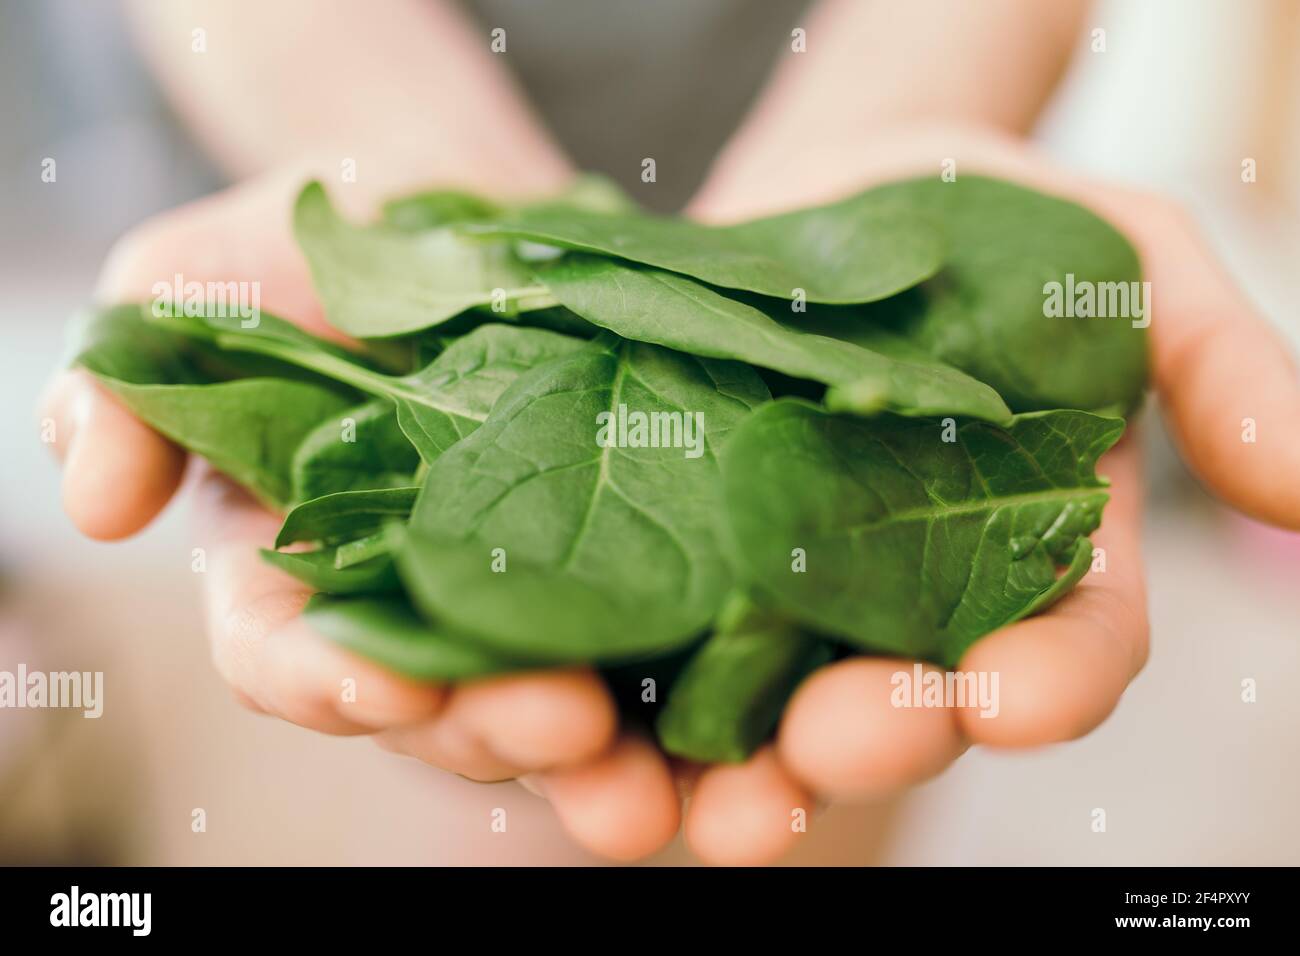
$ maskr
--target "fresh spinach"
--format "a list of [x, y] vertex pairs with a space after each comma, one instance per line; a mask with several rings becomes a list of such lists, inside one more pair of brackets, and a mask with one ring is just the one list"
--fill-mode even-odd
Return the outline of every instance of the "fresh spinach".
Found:
[[388, 399], [395, 406], [397, 424], [425, 462], [431, 461], [482, 422], [503, 390], [524, 371], [548, 359], [583, 348], [585, 341], [546, 330], [498, 324], [483, 324], [448, 346], [423, 370], [403, 376], [383, 375], [348, 359], [320, 351], [284, 344], [256, 333], [239, 335], [233, 332], [218, 338], [223, 345], [265, 354], [336, 379], [372, 395]]
[[335, 551], [334, 564], [335, 568], [341, 570], [353, 566], [382, 555], [391, 555], [392, 547], [392, 537], [382, 530], [357, 539], [338, 545]]
[[386, 202], [383, 207], [383, 221], [396, 229], [415, 232], [439, 228], [453, 223], [494, 218], [501, 214], [501, 207], [479, 196], [456, 190], [432, 190], [402, 197]]
[[790, 695], [806, 675], [830, 661], [832, 654], [829, 644], [776, 617], [748, 607], [743, 612], [731, 612], [716, 632], [694, 653], [672, 687], [666, 704], [655, 721], [659, 742], [670, 754], [699, 762], [742, 762], [771, 734]]
[[330, 323], [344, 332], [363, 338], [401, 335], [439, 324], [472, 307], [501, 303], [517, 310], [554, 305], [544, 288], [536, 283], [528, 269], [518, 261], [508, 243], [473, 240], [449, 228], [404, 232], [386, 225], [357, 226], [341, 218], [331, 206], [323, 188], [315, 182], [301, 192], [294, 211], [294, 232], [310, 267], [314, 283]]
[[[1092, 548], [1087, 536], [1097, 527], [1107, 495], [1094, 469], [1098, 457], [1120, 437], [1123, 421], [1072, 410], [1019, 415], [1005, 430], [979, 421], [960, 423], [890, 417], [869, 420], [832, 414], [799, 400], [781, 399], [764, 406], [739, 427], [723, 458], [723, 481], [734, 559], [744, 582], [764, 601], [796, 621], [866, 650], [915, 656], [952, 666], [975, 639], [1044, 606], [1044, 597], [1059, 595], [1088, 569]], [[1057, 581], [1060, 566], [1070, 566], [1072, 580]]]
[[[144, 321], [139, 307], [121, 307], [91, 316], [77, 361], [145, 423], [183, 447], [199, 455], [273, 507], [282, 507], [293, 501], [291, 466], [294, 450], [317, 423], [354, 403], [356, 393], [343, 386], [284, 378], [256, 377], [214, 381], [214, 375], [231, 373], [240, 367], [239, 357], [208, 354], [208, 345]], [[251, 368], [264, 372], [265, 364], [257, 360]]]
[[304, 437], [292, 457], [291, 472], [295, 500], [302, 502], [336, 493], [411, 486], [421, 460], [419, 454], [399, 426], [395, 409], [390, 401], [377, 399], [352, 407], [322, 421]]
[[[452, 681], [546, 665], [595, 664], [618, 690], [624, 710], [655, 726], [666, 751], [696, 761], [741, 761], [771, 733], [790, 694], [807, 673], [843, 652], [905, 654], [952, 666], [980, 636], [1052, 605], [1091, 569], [1093, 533], [1107, 497], [1095, 465], [1125, 427], [1095, 409], [1136, 407], [1145, 383], [1145, 331], [1124, 318], [1048, 318], [1046, 283], [1132, 283], [1141, 279], [1133, 249], [1101, 219], [1067, 202], [980, 177], [890, 184], [828, 206], [719, 229], [645, 215], [605, 182], [580, 180], [555, 201], [518, 206], [456, 192], [430, 192], [390, 202], [382, 224], [362, 228], [340, 219], [317, 184], [303, 190], [294, 223], [330, 320], [365, 344], [332, 345], [266, 313], [254, 324], [213, 307], [161, 311], [138, 305], [98, 311], [83, 326], [78, 361], [146, 421], [288, 513], [268, 562], [315, 589], [306, 620], [340, 645], [417, 679]], [[647, 676], [669, 688], [663, 702], [643, 695]]]
[[[415, 603], [425, 611], [508, 651], [605, 659], [667, 647], [690, 638], [709, 622], [730, 580], [714, 529], [717, 497], [717, 450], [736, 426], [768, 396], [760, 379], [748, 366], [696, 357], [609, 336], [522, 375], [503, 395], [482, 427], [432, 462], [411, 521], [412, 536], [398, 560]], [[616, 427], [621, 410], [676, 416], [682, 441], [675, 447], [614, 447], [598, 444], [603, 417]], [[507, 562], [504, 574], [492, 571], [494, 551]], [[695, 428], [696, 448], [684, 447]], [[447, 539], [465, 543], [453, 553]]]
[[917, 415], [956, 414], [1004, 422], [1012, 414], [992, 388], [922, 354], [901, 358], [835, 338], [802, 332], [781, 324], [755, 307], [719, 294], [683, 276], [594, 257], [572, 256], [542, 272], [545, 281], [564, 305], [586, 319], [629, 339], [663, 345], [686, 352], [717, 358], [738, 359], [798, 378], [809, 379], [835, 387], [832, 402], [839, 408], [872, 415], [881, 411]]
[[333, 493], [299, 504], [287, 514], [274, 545], [280, 548], [292, 543], [305, 541], [336, 545], [377, 533], [389, 522], [403, 520], [408, 516], [415, 501], [418, 488], [404, 487]]
[[317, 591], [329, 594], [378, 594], [398, 592], [400, 588], [391, 557], [384, 555], [342, 568], [336, 567], [337, 547], [330, 547], [316, 550], [291, 552], [261, 549], [263, 559]]
[[426, 368], [401, 380], [400, 387], [389, 390], [395, 404], [399, 424], [427, 463], [483, 423], [499, 397], [521, 374], [553, 358], [575, 352], [585, 345], [584, 340], [541, 329], [491, 324], [481, 326], [452, 344]]
[[539, 666], [534, 663], [504, 657], [471, 640], [449, 637], [446, 630], [423, 620], [401, 598], [376, 596], [337, 597], [318, 594], [311, 598], [304, 609], [304, 617], [314, 629], [339, 645], [414, 679], [436, 681], [458, 681]]
[[[1145, 386], [1150, 299], [1143, 292], [1139, 260], [1131, 244], [1108, 223], [1079, 205], [1005, 182], [977, 176], [961, 176], [954, 183], [925, 178], [881, 187], [881, 196], [942, 225], [949, 249], [943, 269], [931, 279], [893, 299], [856, 309], [810, 309], [804, 315], [783, 310], [793, 326], [867, 344], [875, 328], [891, 329], [931, 355], [991, 385], [1015, 411], [1061, 408], [1133, 409]], [[1048, 317], [1048, 283], [1091, 291], [1125, 314], [1106, 317]], [[1138, 303], [1145, 303], [1145, 316], [1136, 315]]]
[[929, 220], [911, 214], [878, 190], [870, 190], [834, 204], [721, 227], [647, 215], [591, 212], [562, 203], [536, 205], [495, 221], [461, 224], [461, 231], [484, 237], [510, 237], [632, 261], [697, 278], [713, 285], [791, 299], [801, 294], [810, 302], [861, 303], [888, 298], [935, 274], [943, 260], [943, 240]]
[[[384, 222], [402, 230], [416, 231], [436, 228], [454, 223], [494, 219], [506, 214], [511, 208], [524, 209], [537, 203], [518, 204], [513, 207], [491, 201], [483, 197], [457, 190], [435, 189], [391, 200], [383, 205]], [[635, 212], [638, 206], [610, 179], [598, 175], [583, 174], [578, 176], [558, 195], [546, 201], [592, 212], [617, 213]]]

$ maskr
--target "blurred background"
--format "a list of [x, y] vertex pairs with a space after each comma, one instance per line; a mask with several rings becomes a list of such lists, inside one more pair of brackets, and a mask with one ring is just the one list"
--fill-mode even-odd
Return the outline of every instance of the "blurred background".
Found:
[[[0, 7], [0, 368], [0, 504], [0, 669], [104, 671], [105, 711], [98, 721], [60, 710], [0, 710], [0, 863], [263, 864], [587, 863], [563, 837], [542, 801], [513, 784], [476, 785], [384, 753], [364, 740], [326, 738], [249, 714], [235, 704], [207, 661], [183, 503], [130, 542], [105, 546], [77, 536], [59, 508], [58, 471], [38, 439], [33, 406], [47, 374], [60, 360], [65, 319], [89, 299], [99, 264], [113, 240], [140, 219], [223, 186], [222, 177], [174, 118], [131, 44], [122, 11], [112, 2], [4, 0]], [[1153, 633], [1152, 659], [1109, 721], [1083, 741], [1030, 753], [969, 752], [946, 774], [890, 807], [833, 807], [820, 818], [790, 862], [945, 864], [1300, 864], [1300, 693], [1300, 538], [1254, 525], [1214, 504], [1176, 462], [1155, 414], [1147, 414], [1151, 475], [1147, 546]], [[1085, 30], [1073, 67], [1037, 132], [1043, 146], [1068, 166], [1172, 194], [1192, 207], [1219, 252], [1264, 313], [1300, 342], [1300, 5], [1291, 0], [1117, 0], [1096, 5], [1089, 23], [1107, 31], [1107, 52], [1093, 53]], [[480, 22], [531, 35], [536, 53], [510, 57], [531, 98], [578, 164], [635, 184], [643, 136], [688, 175], [658, 194], [665, 208], [684, 201], [759, 86], [806, 4], [728, 0], [637, 2], [469, 3]], [[492, 807], [508, 808], [511, 833], [494, 835], [487, 824]], [[1259, 182], [1242, 184], [1241, 159], [1257, 158]], [[1258, 702], [1242, 703], [1241, 684], [1248, 677], [1258, 684]], [[1092, 833], [1090, 812], [1106, 809], [1108, 832]], [[57, 157], [57, 183], [40, 179], [44, 158]], [[192, 811], [206, 811], [207, 832], [192, 832]], [[679, 844], [653, 862], [686, 862]]]

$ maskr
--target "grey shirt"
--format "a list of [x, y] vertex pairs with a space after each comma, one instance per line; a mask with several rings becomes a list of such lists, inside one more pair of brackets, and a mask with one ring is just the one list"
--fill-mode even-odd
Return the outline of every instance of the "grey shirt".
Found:
[[[464, 7], [488, 33], [498, 26], [506, 31], [505, 61], [546, 123], [579, 167], [607, 173], [647, 205], [664, 210], [677, 208], [689, 198], [714, 157], [741, 120], [783, 50], [788, 50], [792, 31], [810, 0], [526, 0], [465, 0]], [[645, 158], [655, 159], [656, 189], [637, 189]]]

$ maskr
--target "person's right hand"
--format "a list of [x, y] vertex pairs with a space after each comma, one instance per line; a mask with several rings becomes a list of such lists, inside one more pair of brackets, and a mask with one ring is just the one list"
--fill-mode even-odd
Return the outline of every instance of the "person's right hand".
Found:
[[[679, 798], [670, 771], [650, 742], [619, 734], [615, 706], [600, 676], [586, 668], [525, 673], [444, 686], [409, 681], [336, 647], [308, 629], [299, 613], [311, 589], [259, 559], [258, 548], [272, 544], [280, 522], [230, 481], [206, 469], [197, 483], [197, 544], [208, 552], [204, 588], [213, 660], [239, 701], [250, 708], [329, 734], [375, 734], [378, 744], [475, 780], [498, 780], [545, 773], [547, 795], [573, 838], [596, 854], [623, 860], [645, 856], [671, 839], [680, 822]], [[289, 228], [293, 197], [305, 178], [297, 171], [257, 180], [161, 215], [120, 239], [103, 269], [98, 296], [106, 303], [150, 301], [154, 284], [180, 274], [187, 281], [258, 281], [265, 308], [318, 334], [330, 334]], [[148, 525], [180, 487], [186, 453], [139, 421], [83, 371], [60, 372], [45, 393], [41, 415], [56, 421], [54, 450], [63, 462], [63, 504], [71, 520], [86, 535], [103, 541], [128, 537]], [[346, 679], [355, 680], [355, 702], [344, 701]]]

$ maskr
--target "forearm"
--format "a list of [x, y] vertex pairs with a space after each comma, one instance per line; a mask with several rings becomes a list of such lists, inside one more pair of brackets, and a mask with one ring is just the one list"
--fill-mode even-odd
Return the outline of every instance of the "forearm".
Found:
[[[450, 3], [397, 0], [382, 4], [313, 2], [309, 0], [128, 0], [141, 47], [179, 111], [224, 168], [238, 178], [286, 165], [309, 165], [317, 175], [338, 179], [345, 160], [355, 161], [357, 192], [377, 197], [421, 183], [457, 185], [495, 194], [530, 194], [553, 190], [572, 173], [567, 161], [536, 120], [506, 70], [492, 58], [486, 35], [480, 36]], [[204, 53], [192, 49], [198, 29], [203, 30]]]
[[1030, 128], [1068, 63], [1089, 3], [1079, 0], [822, 0], [805, 22], [807, 52], [787, 52], [746, 120], [721, 154], [700, 193], [714, 197], [706, 205], [731, 206], [722, 192], [754, 193], [780, 179], [782, 170], [814, 149], [828, 165], [836, 155], [865, 155], [879, 130], [904, 123], [959, 123], [1018, 133]]

